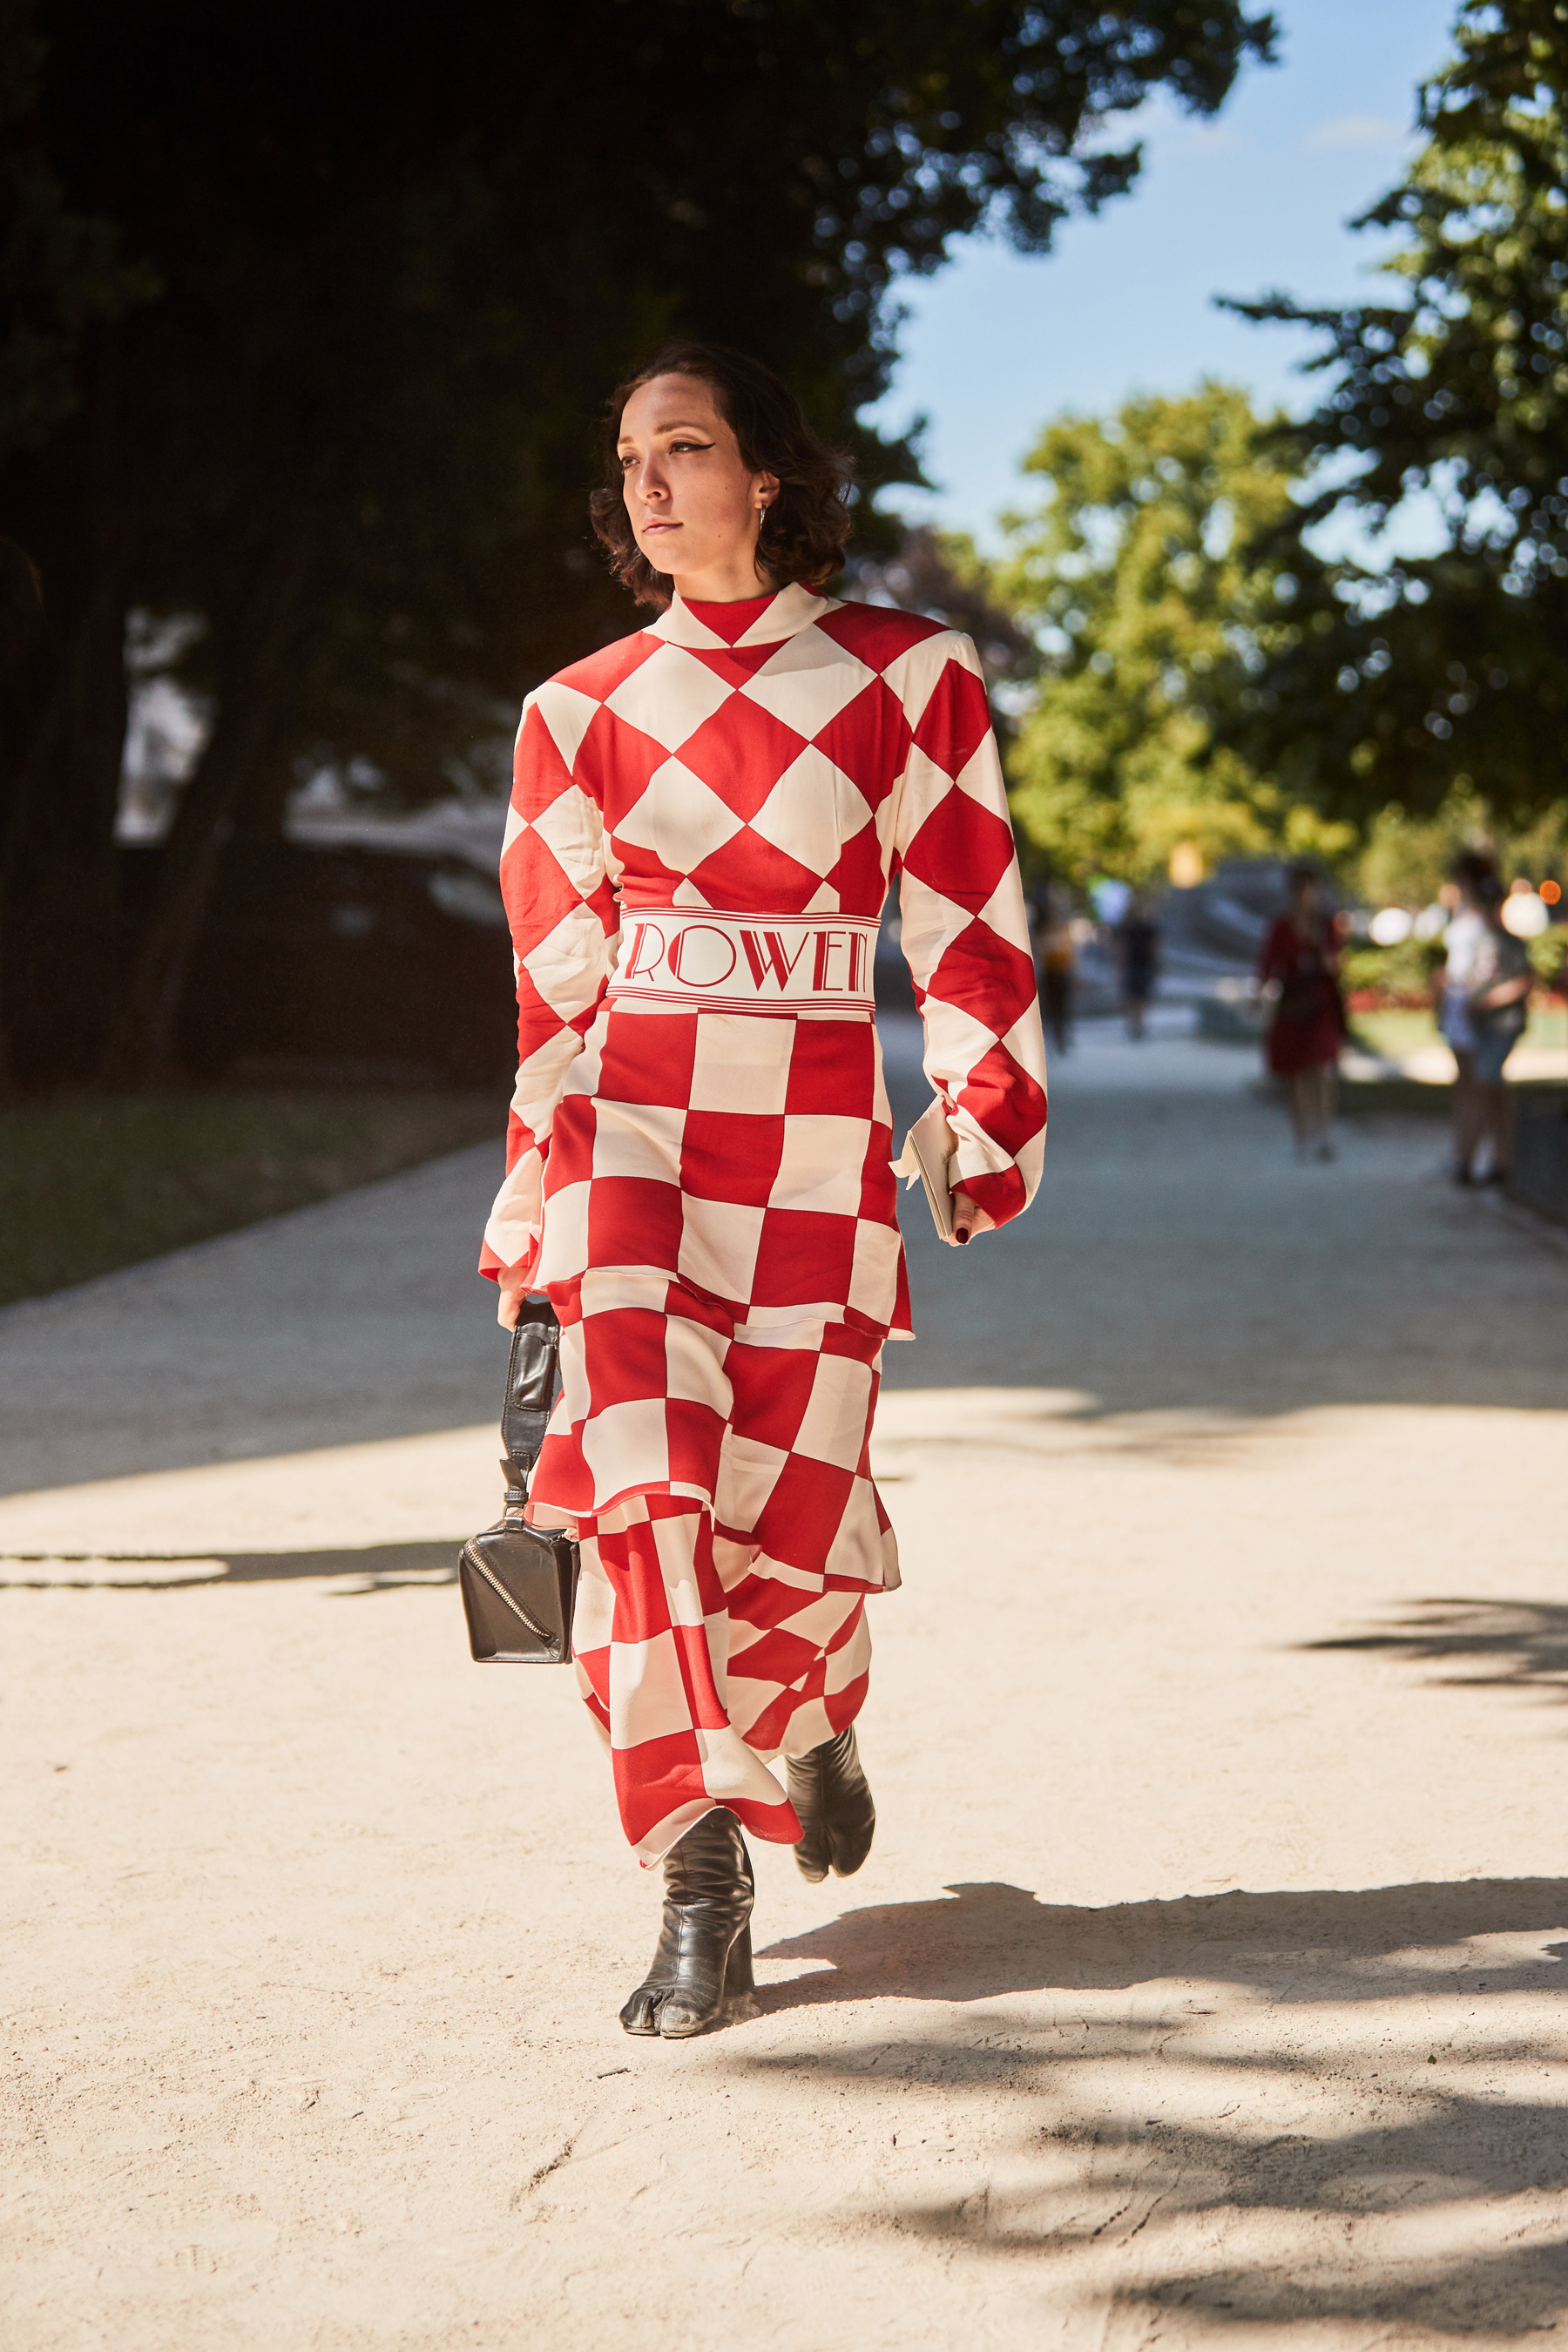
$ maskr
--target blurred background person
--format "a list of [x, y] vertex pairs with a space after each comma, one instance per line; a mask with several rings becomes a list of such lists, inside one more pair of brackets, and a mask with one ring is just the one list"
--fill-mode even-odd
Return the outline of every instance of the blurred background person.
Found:
[[1331, 1160], [1335, 1151], [1328, 1132], [1334, 1112], [1339, 1055], [1346, 1028], [1337, 978], [1339, 957], [1338, 926], [1326, 903], [1321, 877], [1313, 867], [1300, 864], [1289, 868], [1288, 909], [1277, 918], [1267, 935], [1258, 974], [1274, 1008], [1267, 1040], [1268, 1064], [1272, 1075], [1290, 1081], [1292, 1123], [1298, 1157]]
[[1062, 1053], [1070, 1050], [1075, 960], [1070, 906], [1066, 892], [1048, 880], [1037, 886], [1034, 900], [1039, 997], [1047, 1030], [1053, 1045]]
[[1447, 961], [1442, 974], [1439, 1024], [1457, 1061], [1453, 1129], [1453, 1181], [1463, 1186], [1476, 1181], [1476, 1158], [1483, 1142], [1489, 1147], [1485, 1182], [1503, 1182], [1511, 1164], [1510, 1108], [1504, 1076], [1505, 1062], [1527, 1024], [1531, 969], [1527, 945], [1505, 928], [1500, 916], [1505, 894], [1494, 860], [1480, 851], [1467, 851], [1456, 860], [1451, 876], [1459, 904], [1444, 935]]
[[1135, 1042], [1143, 1038], [1147, 1008], [1154, 992], [1158, 971], [1160, 935], [1146, 892], [1136, 891], [1115, 933], [1127, 1034]]

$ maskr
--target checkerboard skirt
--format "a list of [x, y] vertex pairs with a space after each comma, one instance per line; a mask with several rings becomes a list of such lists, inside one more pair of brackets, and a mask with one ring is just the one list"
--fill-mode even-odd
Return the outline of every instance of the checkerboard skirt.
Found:
[[551, 1287], [563, 1327], [563, 1391], [533, 1483], [535, 1516], [576, 1524], [584, 1559], [573, 1637], [581, 1690], [610, 1749], [623, 1829], [643, 1864], [656, 1863], [704, 1812], [722, 1803], [760, 1838], [793, 1844], [801, 1826], [766, 1761], [806, 1752], [853, 1722], [866, 1696], [870, 1655], [865, 1595], [898, 1582], [896, 1547], [866, 1459], [878, 1386], [880, 1337], [814, 1318], [753, 1331], [713, 1301], [656, 1276], [615, 1268]]

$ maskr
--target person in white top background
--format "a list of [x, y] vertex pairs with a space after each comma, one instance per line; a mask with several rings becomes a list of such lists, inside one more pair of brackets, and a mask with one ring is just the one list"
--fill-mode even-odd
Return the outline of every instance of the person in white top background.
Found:
[[1504, 891], [1494, 862], [1482, 852], [1462, 853], [1452, 869], [1460, 904], [1445, 934], [1446, 959], [1438, 1020], [1458, 1065], [1454, 1108], [1454, 1180], [1463, 1186], [1477, 1181], [1476, 1161], [1483, 1142], [1490, 1147], [1484, 1182], [1502, 1182], [1510, 1168], [1510, 1115], [1503, 1066], [1527, 1023], [1531, 972], [1527, 949], [1500, 921]]

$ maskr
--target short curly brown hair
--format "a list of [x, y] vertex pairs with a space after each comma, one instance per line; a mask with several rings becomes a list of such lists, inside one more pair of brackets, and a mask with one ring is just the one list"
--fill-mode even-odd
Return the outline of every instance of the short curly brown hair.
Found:
[[638, 548], [627, 513], [617, 444], [624, 408], [634, 392], [660, 374], [699, 377], [713, 387], [718, 409], [733, 429], [747, 469], [774, 473], [781, 488], [767, 511], [758, 549], [758, 564], [776, 587], [797, 582], [816, 589], [838, 572], [853, 526], [848, 506], [854, 471], [848, 457], [829, 447], [812, 427], [799, 402], [772, 371], [739, 351], [694, 341], [671, 341], [616, 389], [605, 415], [605, 482], [590, 496], [592, 528], [608, 553], [611, 570], [639, 603], [667, 607], [672, 593], [669, 576], [657, 572]]

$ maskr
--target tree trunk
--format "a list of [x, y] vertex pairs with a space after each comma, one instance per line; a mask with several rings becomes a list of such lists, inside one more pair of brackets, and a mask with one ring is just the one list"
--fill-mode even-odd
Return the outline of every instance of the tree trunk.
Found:
[[16, 587], [17, 626], [0, 688], [0, 745], [5, 790], [0, 814], [0, 1087], [43, 1086], [89, 1076], [100, 1060], [118, 951], [117, 858], [113, 838], [127, 713], [124, 649], [132, 532], [115, 479], [117, 425], [111, 386], [100, 370], [79, 430], [30, 486], [37, 530], [25, 551], [13, 541], [7, 579]]
[[206, 923], [224, 852], [246, 798], [264, 772], [277, 742], [271, 690], [298, 627], [306, 572], [305, 533], [301, 527], [277, 543], [224, 626], [220, 639], [216, 704], [213, 728], [195, 771], [184, 792], [163, 851], [154, 899], [137, 945], [110, 1033], [104, 1069], [105, 1082], [121, 1089], [174, 1082], [179, 1075], [178, 1024], [190, 969]]

